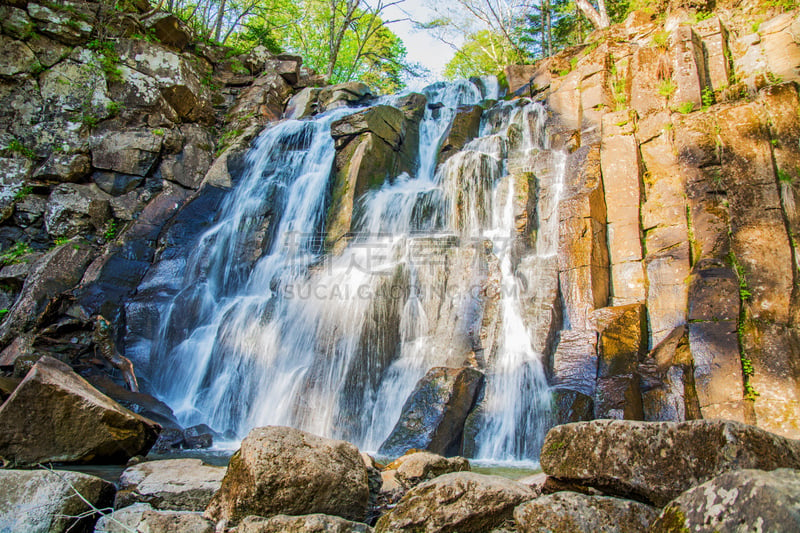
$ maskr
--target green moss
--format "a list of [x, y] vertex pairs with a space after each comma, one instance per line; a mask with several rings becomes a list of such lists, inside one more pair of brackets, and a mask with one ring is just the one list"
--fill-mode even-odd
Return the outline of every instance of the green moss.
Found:
[[668, 98], [672, 96], [675, 91], [676, 91], [677, 87], [672, 79], [668, 78], [660, 81], [658, 88], [658, 93], [662, 96]]
[[13, 139], [8, 143], [7, 149], [16, 154], [20, 155], [29, 159], [35, 159], [36, 155], [34, 151], [29, 148], [25, 146], [17, 139]]
[[686, 516], [680, 509], [675, 506], [668, 506], [662, 513], [658, 523], [661, 531], [672, 533], [690, 533], [690, 530], [685, 526], [686, 522]]
[[33, 252], [29, 244], [24, 242], [15, 242], [13, 245], [0, 255], [0, 265], [7, 265], [21, 262], [23, 256]]

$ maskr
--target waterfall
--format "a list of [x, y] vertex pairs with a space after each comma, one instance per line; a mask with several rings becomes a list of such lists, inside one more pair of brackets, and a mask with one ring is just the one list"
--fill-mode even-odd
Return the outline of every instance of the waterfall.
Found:
[[[376, 450], [391, 431], [416, 383], [433, 366], [479, 365], [488, 378], [480, 408], [482, 424], [475, 441], [476, 456], [493, 459], [535, 459], [548, 422], [549, 398], [541, 354], [532, 348], [518, 293], [514, 179], [534, 153], [547, 149], [542, 105], [524, 101], [505, 102], [484, 113], [478, 137], [438, 166], [439, 151], [460, 106], [479, 104], [485, 97], [496, 98], [497, 84], [461, 82], [453, 84], [437, 83], [423, 90], [429, 104], [420, 123], [418, 159], [414, 175], [402, 174], [361, 196], [354, 209], [354, 236], [340, 255], [326, 256], [321, 247], [331, 170], [336, 153], [330, 129], [332, 123], [357, 109], [341, 109], [308, 119], [280, 121], [262, 132], [247, 157], [247, 171], [225, 199], [215, 225], [201, 236], [188, 259], [178, 293], [161, 311], [161, 321], [152, 354], [154, 392], [172, 407], [183, 424], [205, 423], [240, 439], [255, 425], [288, 425], [326, 436], [348, 439], [363, 449]], [[470, 289], [488, 274], [478, 251], [490, 246], [500, 266], [500, 333], [490, 356], [469, 356], [482, 306]], [[551, 267], [558, 240], [558, 197], [563, 177], [563, 158], [556, 157], [560, 166], [547, 186], [553, 190], [538, 205], [540, 224], [531, 258], [535, 270]]]

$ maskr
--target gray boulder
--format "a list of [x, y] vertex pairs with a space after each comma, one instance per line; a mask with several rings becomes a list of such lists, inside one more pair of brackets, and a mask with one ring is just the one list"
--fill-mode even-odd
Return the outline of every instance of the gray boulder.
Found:
[[85, 463], [89, 462], [113, 464], [124, 463], [133, 456], [146, 454], [157, 438], [160, 427], [153, 422], [127, 410], [95, 389], [67, 365], [48, 356], [43, 356], [35, 365], [0, 408], [0, 459], [18, 465], [34, 465], [38, 463], [59, 462]]
[[346, 442], [324, 438], [291, 428], [271, 426], [253, 429], [242, 442], [241, 447], [232, 457], [220, 490], [215, 494], [207, 508], [204, 516], [215, 521], [222, 520], [237, 523], [248, 515], [269, 516], [277, 514], [295, 515], [321, 513], [339, 516], [351, 520], [364, 520], [367, 509], [369, 494], [367, 469], [356, 447]]
[[591, 496], [573, 492], [559, 492], [537, 498], [518, 506], [514, 511], [514, 517], [520, 531], [525, 533], [645, 533], [658, 514], [656, 508], [634, 501], [604, 496]]
[[95, 533], [129, 533], [133, 532], [164, 533], [188, 532], [195, 533], [212, 533], [216, 530], [211, 522], [203, 518], [201, 513], [184, 511], [162, 511], [153, 509], [149, 504], [140, 503], [116, 511], [99, 519], [94, 529]]
[[0, 531], [9, 532], [44, 533], [79, 532], [90, 531], [99, 515], [90, 513], [91, 507], [80, 497], [78, 493], [97, 509], [109, 508], [113, 501], [115, 489], [113, 484], [96, 477], [76, 472], [47, 470], [0, 470]]
[[363, 523], [349, 521], [339, 517], [321, 514], [312, 514], [300, 516], [277, 515], [270, 518], [251, 516], [244, 519], [237, 527], [237, 533], [369, 533], [373, 531], [371, 527]]
[[444, 475], [417, 486], [406, 494], [393, 510], [381, 517], [376, 526], [376, 532], [414, 532], [423, 531], [427, 533], [464, 531], [489, 531], [511, 517], [516, 506], [535, 497], [535, 493], [529, 487], [503, 477], [482, 475], [469, 472], [457, 472]]
[[93, 230], [100, 229], [110, 217], [111, 213], [109, 199], [96, 186], [63, 183], [54, 188], [51, 193], [45, 214], [45, 224], [48, 234], [55, 238], [73, 237], [77, 235], [82, 235]]
[[547, 433], [541, 455], [541, 464], [544, 472], [560, 480], [597, 488], [609, 494], [629, 496], [663, 506], [686, 490], [728, 471], [752, 468], [771, 470], [785, 467], [800, 468], [800, 441], [791, 440], [742, 423], [719, 420], [697, 420], [677, 423], [669, 422], [644, 422], [613, 420], [595, 420], [556, 426]]
[[220, 487], [226, 468], [206, 465], [199, 459], [175, 459], [144, 462], [127, 468], [122, 474], [119, 481], [119, 488], [115, 500], [115, 508], [121, 508], [140, 502], [149, 504], [157, 509], [164, 510], [203, 511], [210, 501], [213, 495]]
[[656, 533], [662, 533], [683, 531], [700, 532], [747, 532], [754, 531], [787, 532], [800, 531], [800, 471], [791, 469], [777, 469], [769, 472], [747, 469], [723, 474], [683, 493], [667, 505], [649, 531]]
[[468, 460], [462, 457], [447, 458], [440, 455], [427, 452], [416, 452], [401, 457], [394, 463], [398, 463], [396, 474], [397, 479], [405, 488], [410, 488], [444, 474], [462, 471], [470, 471], [470, 464]]

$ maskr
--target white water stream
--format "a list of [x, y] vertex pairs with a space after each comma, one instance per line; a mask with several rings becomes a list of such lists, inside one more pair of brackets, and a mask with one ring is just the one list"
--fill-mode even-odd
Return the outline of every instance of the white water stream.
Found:
[[[366, 450], [376, 450], [390, 433], [416, 383], [431, 367], [444, 366], [463, 356], [456, 347], [442, 349], [435, 336], [440, 320], [423, 285], [434, 270], [441, 279], [443, 266], [431, 265], [430, 243], [466, 243], [489, 240], [499, 261], [501, 330], [494, 356], [485, 361], [487, 380], [481, 409], [482, 423], [475, 440], [476, 456], [488, 460], [536, 459], [547, 424], [550, 401], [541, 355], [533, 350], [521, 308], [515, 268], [515, 184], [508, 172], [511, 160], [516, 167], [547, 146], [542, 106], [531, 103], [506, 103], [484, 116], [479, 137], [436, 169], [440, 146], [460, 105], [477, 104], [483, 96], [473, 83], [436, 84], [425, 91], [429, 104], [420, 126], [419, 159], [415, 176], [401, 175], [365, 195], [356, 204], [362, 214], [354, 239], [338, 257], [323, 255], [318, 234], [323, 230], [331, 169], [335, 153], [329, 125], [354, 110], [338, 110], [310, 120], [280, 122], [262, 132], [248, 158], [248, 170], [226, 199], [216, 225], [202, 235], [189, 260], [180, 293], [164, 311], [156, 343], [154, 387], [185, 425], [203, 423], [241, 438], [254, 426], [287, 425], [322, 435], [347, 439]], [[548, 202], [539, 201], [540, 221], [532, 259], [546, 268], [558, 245], [558, 203], [565, 159], [557, 154]], [[269, 245], [263, 253], [253, 250], [254, 235]], [[192, 328], [179, 327], [187, 315], [194, 318]], [[453, 298], [465, 303], [469, 295], [455, 294]], [[255, 255], [256, 261], [242, 262], [240, 258]]]

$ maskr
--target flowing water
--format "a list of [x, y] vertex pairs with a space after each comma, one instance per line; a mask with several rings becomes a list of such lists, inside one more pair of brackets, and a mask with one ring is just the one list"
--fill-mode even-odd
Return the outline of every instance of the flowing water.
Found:
[[[324, 229], [330, 174], [335, 152], [329, 125], [355, 109], [339, 110], [311, 119], [282, 121], [263, 131], [248, 156], [247, 172], [223, 203], [217, 223], [200, 238], [189, 259], [179, 293], [164, 310], [153, 356], [155, 393], [172, 406], [183, 425], [204, 423], [241, 438], [253, 427], [267, 424], [292, 426], [322, 435], [347, 439], [366, 450], [376, 450], [390, 433], [416, 383], [431, 367], [475, 364], [488, 375], [475, 445], [476, 457], [495, 460], [535, 459], [548, 423], [549, 395], [540, 353], [532, 349], [518, 290], [514, 180], [508, 168], [519, 174], [533, 154], [547, 148], [542, 106], [526, 102], [503, 103], [484, 115], [479, 136], [437, 168], [439, 149], [459, 106], [478, 103], [487, 95], [470, 82], [434, 85], [424, 91], [429, 103], [420, 125], [419, 155], [414, 176], [403, 174], [364, 195], [357, 204], [355, 236], [339, 256], [324, 255], [319, 235]], [[479, 247], [491, 247], [499, 265], [500, 333], [490, 356], [469, 361], [462, 345], [442, 341], [442, 331], [471, 330], [464, 317], [482, 316], [468, 290], [486, 269], [477, 260]], [[548, 268], [556, 251], [558, 228], [557, 206], [563, 175], [563, 157], [553, 156], [558, 165], [538, 206], [540, 225], [530, 255], [535, 268]], [[460, 256], [466, 266], [462, 285], [448, 277]], [[430, 283], [462, 289], [446, 296], [431, 290]], [[453, 310], [449, 316], [441, 310], [449, 301]]]

